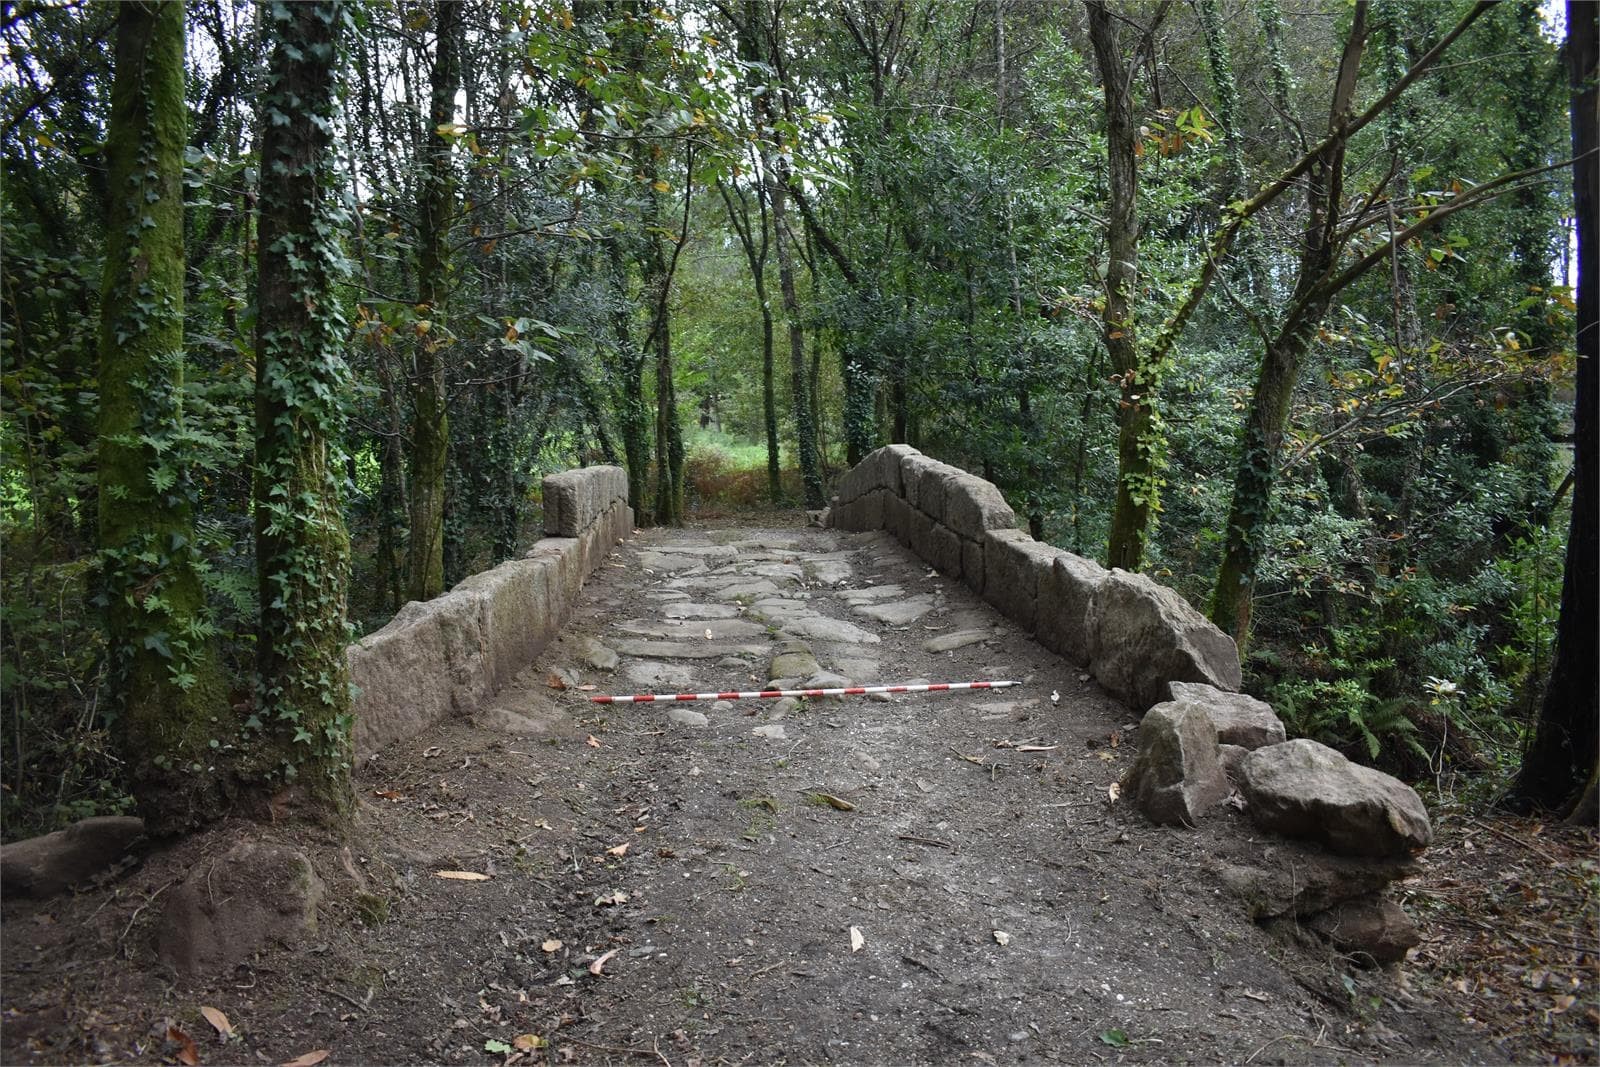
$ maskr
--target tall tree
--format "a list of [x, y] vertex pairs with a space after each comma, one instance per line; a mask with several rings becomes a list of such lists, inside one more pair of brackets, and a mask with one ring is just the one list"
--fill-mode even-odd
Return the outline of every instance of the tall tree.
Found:
[[1600, 498], [1595, 481], [1600, 477], [1600, 260], [1600, 223], [1596, 213], [1600, 172], [1600, 5], [1571, 0], [1567, 4], [1567, 56], [1571, 94], [1571, 126], [1574, 160], [1573, 185], [1578, 244], [1576, 382], [1574, 414], [1573, 497], [1554, 664], [1534, 739], [1511, 791], [1510, 804], [1525, 811], [1537, 807], [1562, 810], [1582, 824], [1593, 825], [1597, 811], [1597, 769], [1600, 765]]
[[118, 727], [131, 789], [154, 834], [180, 833], [217, 815], [226, 780], [210, 751], [228, 707], [226, 688], [214, 650], [196, 550], [192, 510], [198, 490], [188, 466], [184, 411], [183, 166], [187, 119], [184, 91], [184, 20], [181, 2], [127, 2], [118, 9], [112, 106], [105, 147], [109, 207], [102, 295], [99, 359], [99, 530]]
[[449, 442], [449, 422], [443, 349], [450, 343], [451, 330], [447, 315], [450, 262], [449, 235], [455, 200], [452, 154], [456, 97], [461, 85], [462, 6], [460, 0], [437, 0], [432, 18], [436, 44], [431, 76], [429, 119], [423, 134], [422, 177], [419, 200], [418, 304], [425, 317], [417, 323], [418, 336], [411, 385], [412, 419], [409, 473], [410, 511], [408, 551], [408, 597], [425, 601], [443, 592], [446, 489]]
[[262, 143], [257, 304], [255, 525], [261, 613], [257, 652], [258, 688], [254, 726], [261, 731], [256, 771], [271, 783], [293, 783], [314, 815], [337, 820], [351, 806], [351, 695], [345, 656], [347, 583], [350, 552], [341, 503], [343, 460], [339, 448], [349, 383], [343, 348], [347, 325], [333, 287], [345, 272], [333, 133], [337, 119], [340, 42], [347, 14], [340, 0], [268, 5], [265, 10], [272, 46], [264, 104], [267, 121]]

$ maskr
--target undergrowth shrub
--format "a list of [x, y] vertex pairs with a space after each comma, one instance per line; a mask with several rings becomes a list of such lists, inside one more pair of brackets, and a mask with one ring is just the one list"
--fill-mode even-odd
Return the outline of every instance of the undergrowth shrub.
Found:
[[[741, 509], [770, 507], [768, 475], [764, 457], [755, 465], [741, 465], [735, 456], [720, 446], [695, 446], [688, 454], [685, 464], [685, 480], [688, 507], [695, 510]], [[800, 471], [792, 468], [780, 471], [780, 485], [788, 505], [803, 497], [803, 485]]]

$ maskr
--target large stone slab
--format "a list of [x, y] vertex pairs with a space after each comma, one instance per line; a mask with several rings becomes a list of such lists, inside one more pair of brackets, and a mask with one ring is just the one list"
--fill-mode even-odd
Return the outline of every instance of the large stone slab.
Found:
[[1219, 758], [1215, 728], [1201, 706], [1175, 702], [1156, 705], [1145, 716], [1138, 731], [1139, 745], [1137, 756], [1124, 781], [1124, 788], [1147, 817], [1160, 824], [1192, 826], [1215, 809], [1230, 792]]
[[626, 502], [626, 472], [617, 466], [596, 466], [552, 474], [544, 479], [543, 492], [546, 533], [552, 536], [578, 537], [606, 516], [613, 504]]
[[1035, 630], [1037, 638], [1043, 646], [1077, 665], [1088, 665], [1091, 656], [1092, 635], [1088, 628], [1088, 609], [1090, 600], [1108, 572], [1093, 561], [1063, 551], [1053, 559], [1050, 574], [1040, 576], [1037, 596]]
[[722, 640], [746, 638], [766, 633], [766, 628], [763, 624], [742, 619], [698, 619], [687, 621], [664, 622], [644, 619], [630, 619], [614, 624], [617, 630], [629, 634], [670, 640], [688, 637]]
[[1354, 763], [1335, 750], [1309, 739], [1297, 739], [1255, 750], [1243, 761], [1241, 786], [1252, 820], [1262, 829], [1288, 836], [1320, 841], [1342, 855], [1388, 857], [1405, 856], [1431, 843], [1431, 828], [1425, 807], [1413, 789], [1391, 776]]
[[779, 643], [775, 648], [775, 653], [768, 668], [768, 678], [775, 681], [788, 680], [803, 680], [820, 672], [821, 668], [810, 647], [806, 642], [798, 640], [788, 640]]
[[1038, 593], [1041, 583], [1050, 572], [1061, 550], [1034, 540], [1023, 530], [1001, 529], [985, 533], [984, 556], [985, 573], [983, 598], [1029, 633], [1035, 629]]
[[671, 619], [728, 619], [737, 617], [739, 613], [738, 607], [726, 604], [698, 603], [686, 600], [667, 605], [663, 610], [664, 617]]
[[1242, 693], [1229, 693], [1208, 685], [1186, 682], [1171, 682], [1168, 687], [1170, 700], [1202, 707], [1216, 728], [1219, 743], [1251, 750], [1281, 743], [1287, 739], [1284, 725], [1269, 704]]
[[812, 640], [852, 644], [878, 644], [882, 641], [878, 635], [847, 622], [823, 616], [805, 616], [786, 620], [781, 628], [787, 634]]
[[346, 649], [352, 681], [358, 688], [353, 740], [358, 753], [371, 753], [396, 740], [413, 736], [447, 716], [469, 713], [494, 691], [487, 660], [481, 596], [465, 590], [448, 593], [431, 601], [408, 603], [387, 626]]
[[0, 888], [6, 896], [19, 896], [43, 899], [56, 895], [110, 868], [144, 832], [144, 820], [127, 816], [100, 816], [83, 819], [63, 830], [7, 844], [0, 848]]
[[1090, 667], [1102, 687], [1137, 709], [1145, 709], [1165, 698], [1170, 681], [1205, 682], [1225, 691], [1238, 691], [1242, 675], [1235, 643], [1190, 606], [1176, 591], [1164, 587], [1144, 576], [1114, 569], [1092, 590], [1084, 624], [1091, 641]]
[[933, 610], [935, 606], [935, 599], [930, 594], [877, 603], [862, 604], [852, 609], [854, 614], [895, 626], [904, 626], [921, 618]]
[[929, 638], [922, 643], [923, 650], [935, 654], [950, 651], [996, 639], [1004, 633], [996, 628], [960, 629], [959, 630]]
[[944, 524], [960, 537], [969, 541], [978, 541], [990, 530], [1015, 528], [1016, 515], [997, 487], [982, 478], [963, 472], [959, 472], [946, 481], [944, 504]]
[[765, 651], [765, 645], [734, 644], [712, 641], [659, 641], [630, 639], [615, 642], [615, 650], [622, 655], [651, 659], [718, 659], [733, 655], [754, 655]]
[[656, 690], [666, 688], [678, 691], [690, 688], [694, 678], [694, 671], [688, 665], [664, 663], [650, 660], [631, 660], [624, 665], [623, 672], [628, 681], [642, 690]]

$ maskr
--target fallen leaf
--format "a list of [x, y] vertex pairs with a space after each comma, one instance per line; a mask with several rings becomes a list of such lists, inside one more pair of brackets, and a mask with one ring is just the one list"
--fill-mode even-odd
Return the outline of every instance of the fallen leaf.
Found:
[[589, 734], [586, 739], [586, 745], [593, 748], [601, 748], [601, 743], [593, 734]]
[[1122, 738], [1121, 732], [1113, 730], [1109, 737], [1109, 741], [1110, 747], [1115, 748], [1120, 745]]
[[858, 927], [852, 925], [849, 929], [849, 934], [852, 952], [858, 952], [863, 948], [865, 943], [864, 936]]
[[547, 687], [554, 689], [561, 690], [567, 688], [567, 682], [554, 672], [547, 674]]
[[1016, 750], [1020, 753], [1024, 753], [1054, 751], [1060, 747], [1057, 745], [1019, 745]]
[[605, 964], [616, 955], [621, 949], [612, 949], [597, 958], [589, 964], [588, 970], [591, 975], [598, 976], [602, 974]]
[[512, 1052], [512, 1046], [500, 1040], [491, 1038], [485, 1041], [484, 1046], [484, 1051], [493, 1054], [506, 1054]]
[[422, 754], [424, 758], [434, 758], [442, 754], [442, 746], [431, 746], [424, 750]]
[[178, 1027], [169, 1025], [167, 1031], [167, 1039], [178, 1044], [179, 1048], [176, 1054], [178, 1061], [188, 1067], [197, 1067], [200, 1061], [197, 1047], [194, 1041]]
[[855, 804], [830, 794], [817, 792], [809, 795], [809, 801], [813, 804], [819, 806], [828, 806], [840, 811], [852, 811], [856, 810]]
[[199, 1009], [201, 1014], [217, 1031], [219, 1035], [226, 1039], [234, 1035], [233, 1026], [225, 1013], [215, 1007], [203, 1006]]
[[393, 801], [399, 801], [404, 799], [404, 795], [398, 790], [385, 790], [381, 791], [374, 791], [374, 796], [385, 799], [389, 799]]
[[1122, 1048], [1129, 1045], [1130, 1041], [1125, 1032], [1117, 1028], [1112, 1028], [1099, 1033], [1099, 1040], [1106, 1045], [1117, 1048]]
[[957, 752], [958, 757], [963, 760], [978, 765], [982, 765], [983, 761], [981, 757], [964, 754]]
[[1558, 995], [1553, 997], [1554, 1006], [1546, 1011], [1547, 1015], [1563, 1014], [1570, 1009], [1576, 1001], [1575, 997], [1571, 995]]
[[1011, 940], [1011, 935], [1007, 932], [999, 930], [995, 930], [992, 934], [994, 941], [1001, 946], [1005, 946], [1009, 944]]
[[1120, 797], [1122, 790], [1120, 783], [1112, 782], [1108, 788], [1108, 798], [1111, 803], [1115, 803]]
[[533, 823], [534, 827], [538, 829], [548, 830], [552, 830], [555, 828], [545, 819], [540, 819]]
[[577, 687], [579, 691], [588, 692], [596, 690], [597, 686], [593, 684], [585, 684]]
[[490, 880], [490, 875], [474, 872], [453, 870], [435, 871], [436, 876], [445, 879], [467, 881], [485, 881]]
[[516, 1036], [511, 1043], [518, 1051], [531, 1051], [539, 1049], [545, 1044], [544, 1040], [537, 1035], [529, 1033]]
[[624, 843], [606, 850], [607, 854], [618, 857], [625, 855], [629, 847], [629, 843], [625, 842]]
[[712, 629], [708, 628], [704, 630], [704, 636], [706, 640], [713, 640], [713, 633]]
[[324, 1049], [319, 1049], [304, 1054], [279, 1066], [282, 1067], [313, 1067], [327, 1059], [330, 1054], [330, 1050]]
[[1096, 756], [1103, 761], [1109, 762], [1115, 759], [1115, 757], [1110, 751], [1101, 750], [1096, 752]]
[[617, 890], [596, 898], [595, 905], [600, 906], [616, 905], [624, 903], [629, 900], [629, 895], [623, 891]]
[[551, 938], [544, 941], [541, 945], [541, 949], [547, 953], [553, 953], [561, 949], [564, 945], [563, 940]]

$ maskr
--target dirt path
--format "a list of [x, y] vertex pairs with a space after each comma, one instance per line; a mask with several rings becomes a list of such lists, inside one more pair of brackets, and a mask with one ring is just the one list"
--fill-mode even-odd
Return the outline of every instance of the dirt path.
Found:
[[[971, 596], [880, 536], [787, 529], [646, 532], [598, 571], [565, 635], [491, 708], [389, 750], [361, 772], [361, 833], [343, 858], [336, 843], [299, 841], [330, 876], [321, 939], [209, 981], [178, 978], [154, 962], [156, 927], [140, 904], [207, 855], [204, 840], [149, 860], [90, 914], [90, 898], [8, 917], [5, 1063], [160, 1059], [181, 1047], [165, 1037], [169, 1022], [197, 1038], [203, 1062], [282, 1062], [311, 1049], [331, 1049], [330, 1062], [934, 1063], [1116, 1060], [1504, 1062], [1506, 1057], [1395, 976], [1353, 972], [1319, 949], [1276, 939], [1250, 922], [1207, 873], [1210, 862], [1254, 847], [1235, 813], [1193, 832], [1155, 828], [1110, 794], [1137, 746], [1133, 714]], [[753, 689], [778, 672], [820, 684], [1011, 679], [1025, 684], [1003, 692], [726, 704], [590, 705], [584, 685], [608, 692]], [[202, 1004], [224, 1009], [240, 1036], [220, 1046], [197, 1012]], [[480, 883], [437, 878], [440, 869], [493, 875]]]

